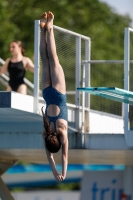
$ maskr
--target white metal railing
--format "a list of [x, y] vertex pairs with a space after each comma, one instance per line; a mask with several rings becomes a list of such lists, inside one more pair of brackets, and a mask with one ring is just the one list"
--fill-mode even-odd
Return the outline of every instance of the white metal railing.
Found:
[[[123, 64], [124, 66], [124, 60], [83, 60], [82, 63], [82, 87], [87, 87], [91, 87], [90, 83], [91, 77], [90, 68], [90, 64]], [[85, 133], [85, 115], [86, 107], [88, 108], [88, 113], [87, 113], [89, 117], [89, 115], [90, 105], [90, 94], [88, 93], [83, 92], [82, 95], [82, 133]], [[89, 68], [89, 77], [87, 76], [86, 78], [86, 69]], [[85, 101], [86, 103], [88, 100], [89, 104], [88, 106], [86, 106]], [[131, 60], [130, 63], [133, 63], [133, 60]], [[89, 67], [88, 65], [89, 63]], [[89, 118], [88, 116], [88, 120]], [[88, 86], [87, 85], [88, 83]], [[88, 122], [89, 124], [89, 121]]]
[[39, 67], [40, 69], [39, 62], [39, 54], [40, 54], [39, 50], [40, 32], [40, 20], [35, 20], [34, 27], [34, 62], [35, 60], [34, 65], [35, 63], [34, 70], [34, 87], [35, 85], [34, 90], [34, 113], [38, 113], [39, 111]]
[[[83, 60], [82, 62], [82, 66], [83, 65], [87, 63], [94, 64], [98, 64], [103, 63], [101, 64], [111, 63], [124, 64], [124, 60]], [[133, 63], [133, 60], [128, 61], [131, 63]]]

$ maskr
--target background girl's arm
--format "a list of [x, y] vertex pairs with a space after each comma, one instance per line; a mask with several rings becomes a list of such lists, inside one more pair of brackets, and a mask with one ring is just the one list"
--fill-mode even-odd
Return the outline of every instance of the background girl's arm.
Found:
[[5, 64], [1, 67], [0, 68], [0, 75], [6, 72], [7, 72], [8, 68], [8, 63], [9, 65], [10, 58], [8, 58], [7, 60], [6, 58]]
[[34, 73], [34, 65], [31, 59], [27, 57], [26, 58], [26, 67], [30, 72]]

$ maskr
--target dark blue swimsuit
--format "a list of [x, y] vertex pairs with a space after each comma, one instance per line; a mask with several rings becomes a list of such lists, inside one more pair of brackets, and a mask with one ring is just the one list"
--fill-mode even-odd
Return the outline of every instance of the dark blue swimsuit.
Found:
[[[54, 124], [55, 130], [56, 128], [56, 120], [59, 119], [63, 119], [67, 121], [68, 119], [68, 112], [66, 102], [66, 95], [61, 93], [51, 86], [49, 86], [43, 90], [43, 97], [46, 102], [46, 109], [45, 113], [47, 116], [49, 120], [49, 122], [53, 122]], [[51, 117], [47, 115], [47, 109], [49, 105], [52, 105], [50, 104], [53, 104], [57, 105], [60, 109], [60, 111], [59, 115], [55, 116], [56, 117]]]

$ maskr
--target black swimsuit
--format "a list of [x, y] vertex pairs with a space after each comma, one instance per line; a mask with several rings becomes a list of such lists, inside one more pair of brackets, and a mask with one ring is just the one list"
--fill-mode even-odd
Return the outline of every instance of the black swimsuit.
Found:
[[24, 81], [25, 71], [25, 67], [24, 69], [23, 63], [22, 61], [14, 63], [10, 61], [8, 66], [9, 78], [10, 76], [9, 84], [13, 91], [17, 91], [19, 87], [21, 84], [25, 84]]

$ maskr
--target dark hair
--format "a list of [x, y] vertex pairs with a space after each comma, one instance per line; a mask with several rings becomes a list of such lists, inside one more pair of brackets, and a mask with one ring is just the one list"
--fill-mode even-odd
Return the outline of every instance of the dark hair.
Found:
[[56, 132], [52, 132], [52, 130], [50, 128], [48, 118], [44, 115], [43, 110], [43, 106], [41, 110], [42, 110], [43, 119], [44, 127], [46, 131], [47, 135], [46, 134], [45, 140], [46, 148], [47, 148], [49, 152], [53, 153], [57, 153], [60, 149], [61, 147], [61, 143], [59, 138]]
[[21, 52], [24, 57], [25, 55], [25, 48], [24, 50], [22, 42], [18, 40], [14, 40], [13, 42], [17, 43], [20, 48], [21, 46]]

